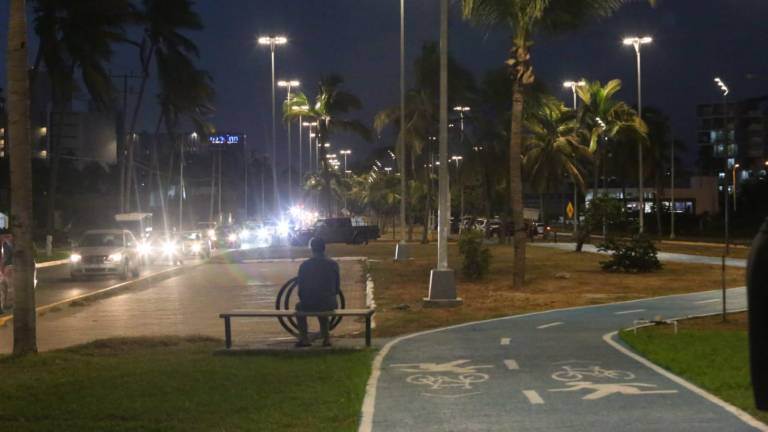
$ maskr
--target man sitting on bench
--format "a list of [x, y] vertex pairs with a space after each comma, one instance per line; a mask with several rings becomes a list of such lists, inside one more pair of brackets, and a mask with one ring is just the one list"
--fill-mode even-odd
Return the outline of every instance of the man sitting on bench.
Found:
[[[338, 307], [337, 300], [337, 295], [340, 290], [340, 272], [338, 263], [325, 256], [325, 242], [319, 238], [311, 238], [310, 245], [313, 256], [301, 264], [298, 271], [298, 293], [299, 301], [295, 306], [296, 311], [317, 312], [332, 311]], [[307, 316], [296, 316], [300, 334], [296, 347], [307, 347], [311, 345], [308, 335]], [[329, 331], [329, 317], [318, 317], [321, 332], [323, 339], [323, 347], [331, 346]]]

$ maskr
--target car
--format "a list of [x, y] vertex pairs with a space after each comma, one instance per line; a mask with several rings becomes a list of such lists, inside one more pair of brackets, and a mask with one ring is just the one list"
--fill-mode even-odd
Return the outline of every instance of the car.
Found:
[[143, 262], [138, 247], [139, 243], [130, 231], [119, 229], [109, 229], [105, 230], [89, 230], [84, 233], [73, 249], [70, 258], [70, 275], [73, 280], [92, 275], [117, 275], [125, 279], [139, 276]]
[[361, 218], [329, 218], [317, 220], [314, 225], [305, 229], [291, 231], [290, 242], [292, 246], [306, 246], [313, 237], [321, 238], [327, 243], [367, 244], [371, 240], [379, 239], [380, 234], [378, 225], [366, 225]]
[[188, 231], [181, 234], [181, 248], [182, 252], [185, 256], [189, 256], [203, 258], [209, 258], [211, 255], [211, 241], [200, 231]]

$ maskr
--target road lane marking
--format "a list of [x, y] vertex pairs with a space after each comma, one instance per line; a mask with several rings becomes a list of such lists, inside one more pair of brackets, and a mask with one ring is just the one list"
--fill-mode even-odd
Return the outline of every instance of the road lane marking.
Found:
[[508, 359], [504, 360], [504, 363], [509, 370], [519, 370], [519, 366], [517, 362], [513, 359]]
[[643, 312], [646, 310], [644, 309], [636, 309], [632, 310], [629, 310], [617, 312], [613, 313], [616, 315], [620, 315], [636, 313]]
[[558, 326], [563, 324], [563, 322], [554, 322], [552, 323], [546, 324], [538, 326], [537, 329], [543, 329], [551, 327]]
[[720, 299], [712, 299], [708, 300], [705, 300], [693, 302], [696, 304], [701, 304], [710, 303], [719, 302], [722, 300]]
[[546, 403], [544, 401], [538, 393], [534, 390], [523, 390], [523, 393], [531, 404], [535, 405], [536, 404], [542, 404]]
[[500, 341], [500, 345], [510, 345], [510, 338], [501, 338]]

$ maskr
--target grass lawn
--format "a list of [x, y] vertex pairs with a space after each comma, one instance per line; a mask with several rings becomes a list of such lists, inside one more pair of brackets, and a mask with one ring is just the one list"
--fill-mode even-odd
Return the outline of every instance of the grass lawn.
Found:
[[692, 319], [679, 322], [680, 327], [678, 335], [674, 335], [671, 328], [667, 326], [642, 329], [635, 335], [631, 332], [621, 332], [620, 337], [633, 348], [650, 360], [749, 413], [764, 422], [768, 422], [768, 413], [757, 411], [754, 405], [749, 374], [747, 319], [745, 313], [729, 315], [727, 323], [722, 323], [720, 316]]
[[65, 259], [69, 258], [71, 251], [69, 248], [54, 248], [50, 257], [46, 256], [45, 249], [36, 248], [36, 253], [35, 258], [36, 262], [40, 263], [59, 260]]
[[212, 355], [213, 351], [221, 346], [221, 341], [205, 338], [140, 338], [105, 340], [65, 350], [44, 353], [24, 358], [0, 357], [0, 430], [7, 431], [204, 431], [221, 430], [288, 431], [353, 431], [357, 429], [359, 412], [373, 355], [372, 351], [330, 351], [306, 353], [246, 355]]
[[[526, 285], [523, 290], [513, 290], [511, 279], [513, 252], [511, 246], [497, 245], [491, 247], [493, 257], [490, 273], [484, 280], [476, 282], [464, 281], [459, 275], [458, 294], [464, 299], [464, 305], [451, 309], [422, 308], [422, 298], [427, 296], [429, 273], [435, 264], [436, 245], [409, 244], [409, 254], [413, 259], [406, 263], [393, 262], [394, 242], [379, 241], [363, 246], [333, 244], [328, 246], [330, 256], [367, 256], [374, 281], [377, 310], [375, 336], [390, 336], [459, 323], [533, 311], [604, 303], [673, 294], [718, 289], [720, 285], [720, 270], [718, 266], [666, 263], [660, 272], [645, 274], [608, 273], [601, 270], [599, 262], [605, 260], [606, 256], [588, 253], [578, 253], [534, 246], [528, 246]], [[307, 248], [280, 248], [268, 250], [269, 257], [304, 257], [308, 255]], [[728, 287], [744, 286], [745, 269], [728, 268], [726, 282]], [[457, 269], [462, 266], [456, 243], [450, 243], [449, 248], [449, 264]]]

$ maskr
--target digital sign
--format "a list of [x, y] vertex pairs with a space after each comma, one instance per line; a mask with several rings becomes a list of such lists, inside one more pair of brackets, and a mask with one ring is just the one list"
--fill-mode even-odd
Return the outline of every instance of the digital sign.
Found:
[[209, 143], [212, 145], [233, 145], [241, 143], [244, 139], [244, 135], [240, 134], [218, 134], [209, 136]]

